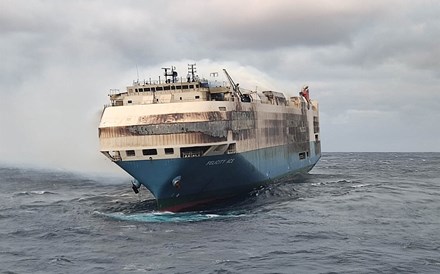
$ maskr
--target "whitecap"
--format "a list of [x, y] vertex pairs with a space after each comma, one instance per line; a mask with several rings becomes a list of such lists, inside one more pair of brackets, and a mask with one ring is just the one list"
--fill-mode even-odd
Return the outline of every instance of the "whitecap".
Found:
[[185, 212], [181, 213], [165, 212], [156, 212], [142, 213], [128, 214], [120, 212], [108, 213], [104, 213], [96, 211], [93, 213], [95, 214], [103, 216], [118, 220], [126, 221], [130, 221], [152, 223], [167, 223], [190, 222], [195, 222], [219, 219], [232, 218], [243, 217], [243, 214], [217, 214], [198, 212]]
[[47, 191], [30, 191], [30, 194], [40, 195], [49, 194], [55, 194], [55, 193]]
[[14, 194], [14, 196], [18, 196], [33, 195], [49, 195], [56, 194], [56, 193], [48, 191], [22, 191], [24, 192], [19, 192]]
[[369, 186], [372, 184], [358, 184], [360, 185], [356, 185], [350, 186], [353, 188], [360, 188]]

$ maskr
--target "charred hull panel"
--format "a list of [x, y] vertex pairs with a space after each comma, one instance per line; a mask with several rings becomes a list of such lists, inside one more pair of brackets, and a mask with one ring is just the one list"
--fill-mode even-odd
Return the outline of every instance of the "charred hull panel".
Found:
[[[301, 160], [298, 153], [286, 153], [290, 150], [289, 145], [285, 145], [236, 154], [229, 154], [215, 156], [178, 159], [131, 161], [120, 161], [116, 163], [151, 191], [157, 200], [159, 210], [175, 211], [186, 210], [201, 204], [242, 194], [264, 185], [268, 184], [281, 177], [292, 175], [301, 172], [308, 172], [320, 158], [319, 153]], [[180, 179], [178, 185], [174, 184], [176, 178]]]

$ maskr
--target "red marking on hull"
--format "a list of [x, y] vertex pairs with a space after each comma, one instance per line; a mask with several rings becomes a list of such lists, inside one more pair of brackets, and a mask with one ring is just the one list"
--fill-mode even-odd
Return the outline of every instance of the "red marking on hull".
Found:
[[225, 199], [226, 198], [221, 199], [217, 198], [212, 198], [208, 199], [202, 200], [197, 201], [189, 202], [181, 204], [163, 207], [158, 210], [163, 211], [178, 212], [183, 211], [190, 211], [190, 209], [194, 209], [202, 205], [213, 203], [213, 202]]

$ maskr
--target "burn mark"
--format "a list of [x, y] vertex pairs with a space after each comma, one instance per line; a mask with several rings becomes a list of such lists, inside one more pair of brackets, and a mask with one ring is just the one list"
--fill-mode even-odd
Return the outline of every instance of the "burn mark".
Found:
[[233, 139], [237, 141], [247, 140], [252, 139], [256, 139], [256, 130], [254, 129], [243, 129], [245, 130], [241, 130], [235, 131], [233, 133]]
[[229, 120], [230, 113], [217, 111], [212, 112], [208, 112], [188, 113], [172, 113], [166, 114], [152, 115], [140, 116], [138, 119], [138, 124], [143, 125], [161, 124], [170, 123], [180, 123], [195, 122], [210, 121]]
[[168, 114], [153, 116], [143, 116], [138, 119], [143, 125], [137, 125], [115, 128], [115, 133], [121, 136], [163, 135], [170, 134], [194, 132], [198, 132], [210, 135], [214, 137], [226, 137], [229, 130], [239, 134], [242, 138], [246, 139], [250, 136], [255, 137], [255, 131], [251, 133], [248, 129], [256, 129], [255, 113], [252, 111], [235, 111], [233, 112], [215, 112], [193, 113], [182, 113]]
[[317, 141], [314, 143], [315, 147], [315, 153], [317, 154], [321, 154], [321, 142], [319, 141]]
[[227, 137], [227, 130], [229, 127], [229, 121], [210, 121], [208, 122], [203, 122], [181, 123], [173, 123], [157, 125], [144, 125], [128, 126], [127, 129], [130, 134], [135, 136], [140, 135], [158, 135], [178, 133], [197, 132], [208, 134], [215, 137]]
[[[114, 138], [130, 136], [138, 136], [145, 138], [148, 136], [155, 140], [164, 140], [159, 143], [164, 142], [173, 136], [187, 136], [183, 139], [178, 141], [184, 143], [194, 143], [199, 140], [201, 143], [227, 141], [228, 132], [232, 131], [232, 139], [236, 141], [246, 141], [242, 144], [248, 149], [288, 144], [288, 152], [310, 151], [309, 134], [309, 129], [306, 112], [303, 114], [287, 113], [257, 112], [251, 110], [249, 111], [220, 111], [196, 113], [180, 113], [143, 116], [138, 119], [139, 125], [105, 128], [100, 128], [100, 134], [102, 138]], [[314, 121], [314, 128], [310, 130], [319, 130], [319, 124], [317, 118]], [[172, 142], [177, 142], [177, 140], [172, 139]], [[303, 108], [306, 108], [305, 103]]]
[[314, 133], [319, 133], [319, 119], [316, 115], [315, 117], [314, 115], [313, 120]]
[[231, 113], [231, 118], [232, 122], [231, 124], [231, 128], [233, 132], [245, 129], [255, 129], [256, 127], [256, 121], [255, 116], [256, 118], [255, 112], [251, 111], [237, 111]]

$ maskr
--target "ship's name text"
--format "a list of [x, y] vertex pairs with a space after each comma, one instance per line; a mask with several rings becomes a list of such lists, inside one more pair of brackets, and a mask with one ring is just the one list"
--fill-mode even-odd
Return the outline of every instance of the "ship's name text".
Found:
[[222, 160], [208, 161], [206, 164], [206, 166], [220, 165], [225, 164], [230, 164], [234, 162], [234, 159], [220, 159]]

